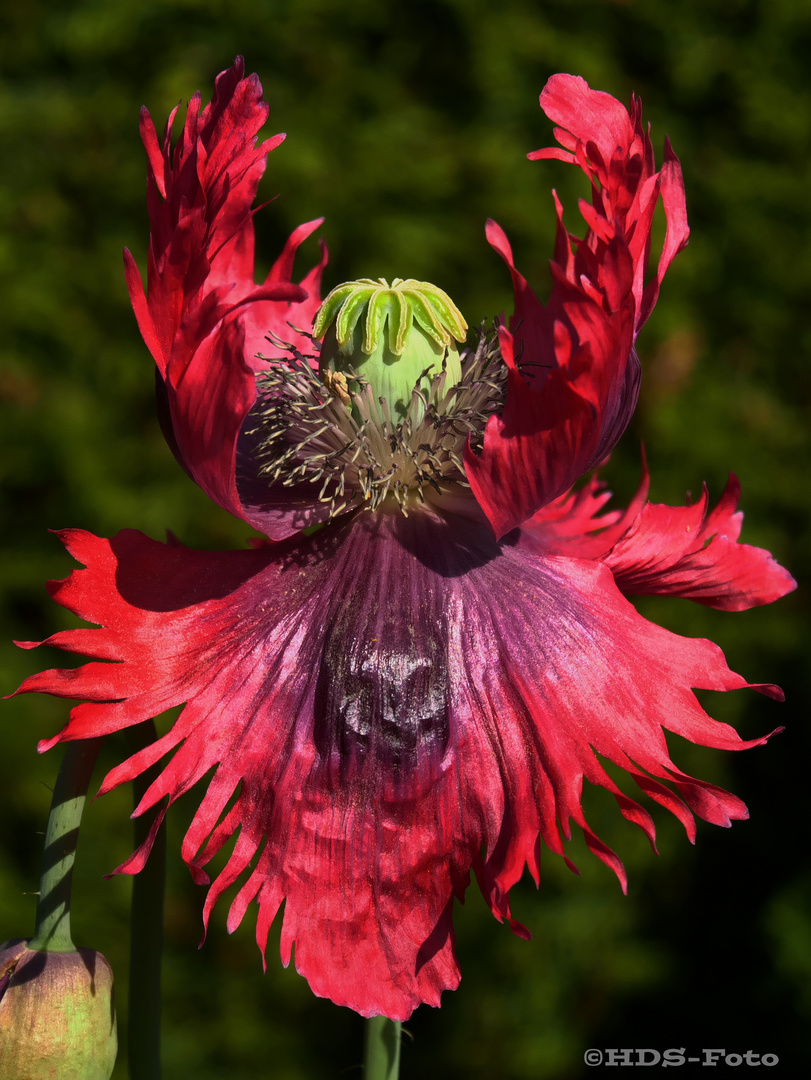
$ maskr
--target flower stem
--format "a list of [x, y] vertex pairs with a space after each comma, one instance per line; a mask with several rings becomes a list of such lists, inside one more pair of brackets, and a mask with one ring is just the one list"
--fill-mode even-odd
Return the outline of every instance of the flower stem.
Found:
[[[163, 915], [166, 849], [165, 823], [161, 823], [157, 833], [146, 865], [133, 879], [130, 938], [131, 944], [129, 994], [128, 1055], [130, 1080], [161, 1080], [160, 1048], [161, 1030], [161, 974], [163, 939]], [[157, 739], [154, 722], [150, 720], [128, 731], [129, 749], [133, 754]], [[157, 764], [133, 780], [134, 805], [138, 803], [160, 770]], [[135, 846], [139, 847], [146, 839], [157, 810], [134, 819]]]
[[88, 787], [103, 738], [67, 742], [54, 789], [46, 831], [34, 936], [27, 945], [30, 950], [47, 952], [74, 952], [75, 948], [71, 935], [70, 914], [72, 877], [81, 820]]
[[397, 1080], [399, 1072], [401, 1037], [401, 1022], [391, 1020], [381, 1015], [367, 1019], [365, 1034], [364, 1080]]

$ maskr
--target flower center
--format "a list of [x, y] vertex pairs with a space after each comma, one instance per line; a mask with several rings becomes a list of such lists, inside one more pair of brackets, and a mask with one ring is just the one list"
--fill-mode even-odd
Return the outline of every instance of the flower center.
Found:
[[274, 344], [288, 352], [285, 360], [264, 358], [269, 368], [257, 376], [258, 396], [245, 434], [252, 437], [259, 473], [270, 485], [299, 486], [315, 485], [312, 498], [326, 504], [330, 519], [358, 505], [374, 510], [385, 503], [406, 513], [415, 500], [449, 505], [465, 494], [467, 485], [462, 458], [467, 439], [479, 451], [488, 418], [503, 408], [507, 377], [496, 334], [480, 331], [478, 343], [460, 353], [455, 342], [464, 341], [467, 325], [448, 295], [429, 283], [364, 279], [339, 286], [328, 295], [315, 319], [312, 340], [324, 337], [319, 356], [306, 354], [274, 338]]
[[415, 389], [427, 391], [429, 377], [445, 371], [448, 391], [460, 382], [462, 375], [457, 342], [465, 342], [468, 324], [447, 293], [429, 283], [395, 278], [391, 284], [382, 278], [359, 280], [342, 284], [329, 293], [318, 312], [313, 331], [315, 339], [324, 338], [320, 356], [319, 371], [323, 381], [336, 383], [351, 396], [360, 379], [367, 381], [376, 397], [385, 397], [392, 415], [401, 421], [408, 412]]

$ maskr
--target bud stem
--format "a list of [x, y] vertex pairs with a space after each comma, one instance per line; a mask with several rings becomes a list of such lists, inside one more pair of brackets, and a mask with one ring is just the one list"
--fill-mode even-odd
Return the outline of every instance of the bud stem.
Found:
[[[144, 867], [133, 879], [130, 937], [131, 945], [129, 994], [128, 1041], [128, 1059], [130, 1080], [161, 1080], [160, 1046], [161, 1034], [161, 976], [163, 941], [163, 919], [166, 849], [165, 821], [158, 830], [148, 859]], [[127, 734], [130, 753], [134, 753], [155, 741], [157, 737], [154, 722], [150, 720], [128, 730]], [[133, 796], [135, 807], [160, 771], [160, 763], [133, 779]], [[136, 849], [146, 840], [157, 809], [134, 819], [134, 839]]]
[[401, 1021], [392, 1021], [383, 1015], [366, 1019], [364, 1069], [364, 1080], [397, 1080], [399, 1073], [401, 1038]]
[[70, 912], [72, 877], [81, 820], [88, 787], [103, 738], [67, 742], [54, 789], [45, 838], [35, 932], [27, 947], [33, 951], [52, 952], [75, 952], [70, 929]]

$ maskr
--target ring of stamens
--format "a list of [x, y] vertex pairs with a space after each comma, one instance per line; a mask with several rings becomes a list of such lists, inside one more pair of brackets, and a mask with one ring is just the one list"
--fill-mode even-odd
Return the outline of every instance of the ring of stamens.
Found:
[[273, 340], [287, 352], [286, 360], [267, 360], [269, 367], [257, 377], [259, 399], [251, 412], [256, 422], [250, 433], [260, 438], [257, 454], [261, 475], [270, 483], [291, 486], [305, 482], [321, 486], [316, 499], [328, 505], [331, 518], [358, 504], [374, 511], [390, 496], [405, 514], [413, 494], [422, 502], [429, 490], [441, 494], [455, 487], [468, 487], [461, 457], [469, 437], [475, 451], [480, 450], [486, 421], [503, 408], [507, 373], [494, 334], [485, 334], [483, 327], [477, 346], [461, 353], [462, 379], [446, 390], [447, 372], [419, 375], [403, 420], [394, 423], [386, 398], [375, 396], [368, 382], [362, 379], [353, 380], [353, 394], [347, 392], [346, 382], [325, 385], [318, 373], [316, 356], [306, 356], [293, 346]]

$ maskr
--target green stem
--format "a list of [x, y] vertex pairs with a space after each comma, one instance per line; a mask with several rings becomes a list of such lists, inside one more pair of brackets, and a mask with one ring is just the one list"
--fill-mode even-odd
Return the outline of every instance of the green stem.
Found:
[[364, 1080], [397, 1080], [399, 1072], [401, 1037], [401, 1022], [391, 1020], [381, 1015], [366, 1020], [365, 1041]]
[[[128, 1056], [130, 1080], [161, 1080], [160, 1048], [161, 1028], [161, 974], [163, 939], [163, 914], [166, 850], [165, 821], [158, 830], [146, 865], [133, 879], [131, 922], [131, 945], [129, 995]], [[128, 730], [129, 749], [132, 754], [153, 742], [157, 737], [153, 720]], [[138, 803], [160, 771], [160, 766], [156, 765], [133, 780], [134, 804]], [[146, 839], [157, 810], [134, 818], [135, 846], [140, 846]]]
[[74, 952], [75, 947], [71, 937], [70, 922], [71, 887], [79, 830], [88, 787], [103, 738], [67, 742], [55, 786], [46, 831], [34, 936], [27, 945], [32, 950], [48, 952]]

